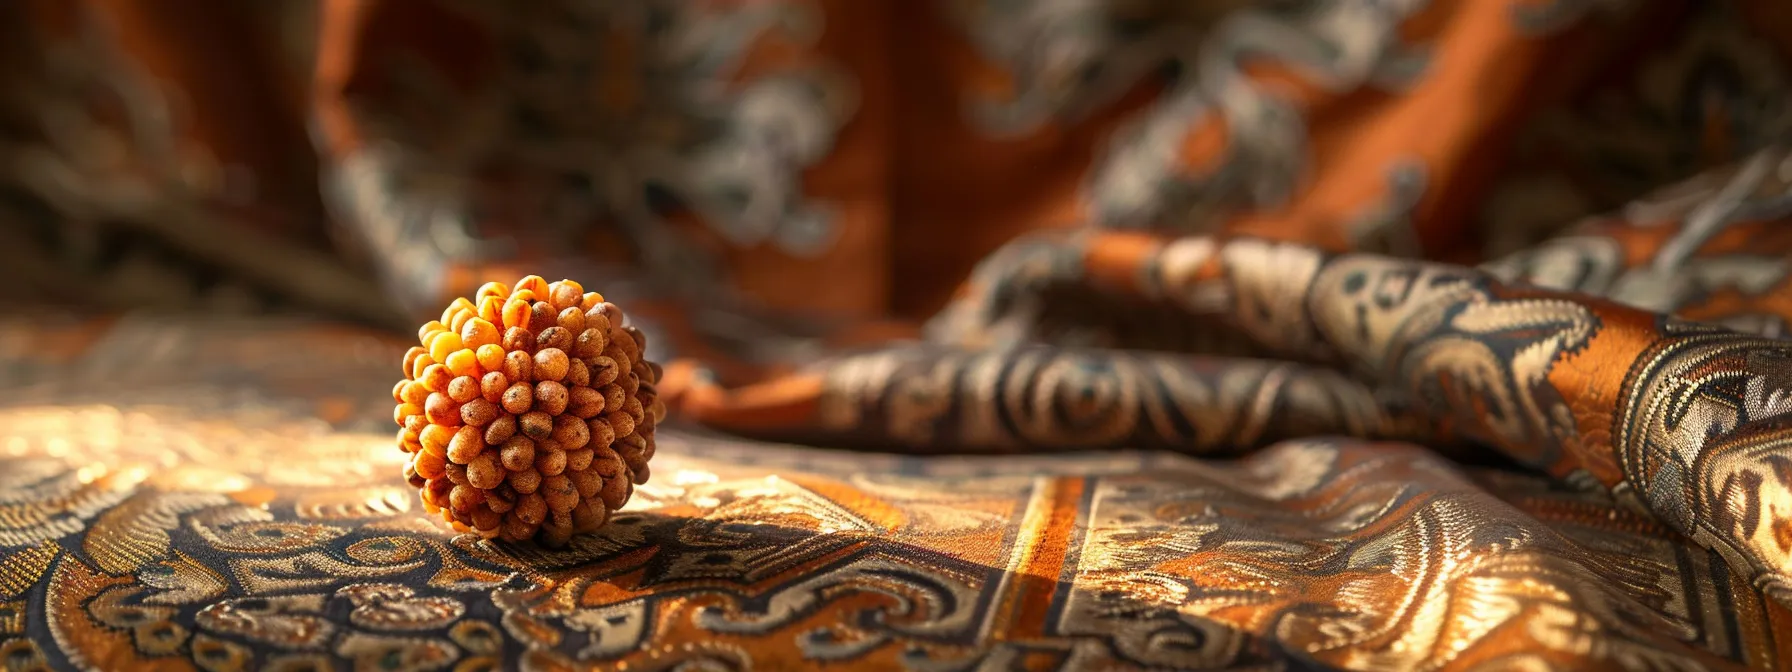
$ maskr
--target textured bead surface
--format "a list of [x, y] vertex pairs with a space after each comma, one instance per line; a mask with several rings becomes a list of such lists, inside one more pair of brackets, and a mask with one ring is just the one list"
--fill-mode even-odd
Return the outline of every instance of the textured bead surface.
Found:
[[627, 326], [620, 308], [569, 280], [551, 283], [531, 275], [511, 286], [487, 282], [472, 299], [459, 298], [418, 331], [419, 344], [405, 353], [401, 368], [406, 375], [393, 389], [397, 447], [411, 455], [403, 476], [418, 489], [425, 508], [460, 530], [515, 542], [530, 540], [553, 547], [602, 526], [647, 477], [646, 461], [653, 454], [653, 433], [665, 410], [653, 392], [660, 368], [638, 363], [645, 344], [640, 331]]

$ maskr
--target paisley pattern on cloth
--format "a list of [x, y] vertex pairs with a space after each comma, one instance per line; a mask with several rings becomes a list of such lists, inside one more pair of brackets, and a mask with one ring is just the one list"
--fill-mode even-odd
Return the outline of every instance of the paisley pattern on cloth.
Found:
[[[0, 667], [9, 670], [1135, 669], [1766, 670], [1792, 668], [1792, 18], [1785, 3], [1586, 0], [1225, 1], [1139, 0], [554, 0], [504, 8], [471, 0], [272, 0], [254, 3], [21, 0], [0, 10], [0, 418]], [[575, 278], [624, 304], [664, 364], [667, 418], [650, 479], [604, 529], [557, 550], [459, 536], [424, 516], [391, 445], [390, 394], [409, 328], [452, 296], [524, 274]]]
[[[1612, 490], [1584, 473], [1563, 478], [1460, 464], [1419, 446], [1370, 435], [1419, 431], [1338, 399], [1347, 382], [1302, 382], [1297, 369], [1239, 363], [1250, 375], [1231, 379], [1224, 364], [1133, 363], [1090, 369], [1099, 356], [1026, 352], [1003, 380], [1098, 391], [1045, 397], [1046, 407], [1012, 407], [1015, 437], [1031, 437], [1026, 412], [1058, 414], [1064, 448], [1108, 429], [1101, 419], [1137, 413], [1133, 434], [1180, 426], [1190, 447], [1269, 443], [1239, 460], [1204, 460], [1165, 451], [1087, 451], [1011, 457], [876, 455], [729, 438], [691, 427], [666, 432], [653, 479], [609, 526], [558, 551], [457, 535], [426, 514], [396, 474], [403, 456], [390, 448], [379, 387], [403, 343], [371, 332], [254, 320], [125, 320], [48, 333], [31, 323], [6, 321], [8, 398], [34, 400], [0, 408], [0, 601], [7, 664], [98, 669], [276, 669], [347, 666], [358, 669], [803, 668], [833, 661], [866, 669], [1448, 667], [1524, 665], [1680, 669], [1771, 668], [1783, 659], [1784, 578], [1736, 561], [1763, 556], [1744, 520], [1785, 520], [1767, 485], [1745, 494], [1713, 492], [1740, 478], [1771, 484], [1771, 438], [1711, 439], [1691, 489], [1705, 500], [1664, 500], [1659, 483]], [[1301, 438], [1266, 421], [1300, 403], [1331, 409], [1335, 438]], [[1181, 409], [1156, 409], [1118, 386], [1142, 376], [1178, 386]], [[41, 343], [78, 339], [87, 346], [54, 358]], [[997, 396], [962, 396], [957, 411], [971, 416], [976, 398], [1006, 409]], [[1756, 386], [1738, 381], [1700, 398], [1715, 399]], [[1667, 365], [1659, 385], [1685, 380], [1682, 365]], [[1681, 507], [1682, 519], [1651, 513], [1655, 501]], [[975, 360], [937, 359], [975, 378]], [[1654, 483], [1681, 466], [1655, 462]], [[1681, 346], [1681, 362], [1704, 356], [1699, 347]], [[115, 377], [120, 358], [136, 361], [129, 376]], [[910, 365], [882, 379], [913, 382]], [[1707, 510], [1696, 502], [1732, 502], [1732, 510]]]

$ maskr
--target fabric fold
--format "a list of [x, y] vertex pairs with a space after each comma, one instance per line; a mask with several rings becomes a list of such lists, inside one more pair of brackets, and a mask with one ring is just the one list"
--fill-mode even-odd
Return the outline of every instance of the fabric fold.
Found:
[[1416, 436], [1486, 446], [1519, 464], [1570, 481], [1597, 483], [1654, 514], [1688, 537], [1725, 555], [1744, 574], [1781, 599], [1792, 597], [1792, 427], [1792, 344], [1623, 305], [1594, 296], [1507, 283], [1474, 268], [1361, 254], [1332, 255], [1308, 246], [1257, 240], [1094, 233], [1063, 238], [1032, 254], [1068, 259], [1064, 265], [1015, 265], [1015, 273], [982, 275], [946, 316], [959, 324], [992, 324], [1040, 279], [1021, 275], [1031, 271], [1077, 278], [1117, 297], [1155, 299], [1222, 321], [1261, 350], [1336, 368], [1336, 373], [1288, 377], [1274, 365], [1231, 362], [1205, 366], [1184, 356], [1015, 346], [968, 353], [902, 347], [832, 360], [815, 371], [730, 392], [694, 389], [679, 392], [685, 412], [698, 422], [755, 434], [815, 435], [892, 444], [911, 450], [942, 445], [1016, 449], [1149, 445], [1199, 454], [1259, 446], [1266, 422], [1279, 431], [1378, 438]]

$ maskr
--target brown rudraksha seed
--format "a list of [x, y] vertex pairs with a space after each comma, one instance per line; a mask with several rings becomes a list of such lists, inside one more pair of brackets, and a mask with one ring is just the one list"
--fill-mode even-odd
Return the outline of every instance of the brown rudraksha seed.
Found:
[[399, 446], [411, 456], [403, 471], [410, 485], [419, 488], [424, 507], [461, 531], [512, 541], [533, 539], [547, 546], [563, 546], [572, 535], [596, 530], [648, 479], [655, 429], [665, 412], [654, 391], [662, 369], [642, 359], [646, 339], [613, 303], [569, 280], [551, 283], [530, 275], [511, 288], [497, 282], [481, 286], [473, 301], [457, 297], [441, 317], [419, 329], [420, 344], [404, 356], [405, 377], [394, 389]]

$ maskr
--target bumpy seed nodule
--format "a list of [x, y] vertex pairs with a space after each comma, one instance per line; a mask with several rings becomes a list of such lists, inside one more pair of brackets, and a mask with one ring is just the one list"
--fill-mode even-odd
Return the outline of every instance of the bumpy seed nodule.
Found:
[[628, 327], [621, 309], [570, 280], [550, 283], [538, 276], [526, 276], [512, 286], [487, 282], [472, 299], [456, 298], [441, 316], [418, 329], [419, 343], [404, 355], [403, 378], [393, 389], [398, 447], [411, 456], [403, 471], [408, 482], [419, 489], [424, 507], [458, 530], [516, 542], [532, 539], [546, 546], [563, 546], [573, 535], [595, 531], [648, 479], [655, 429], [665, 412], [655, 393], [659, 368], [638, 361], [645, 345], [641, 331]]

